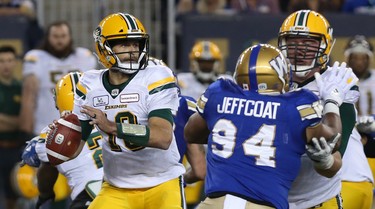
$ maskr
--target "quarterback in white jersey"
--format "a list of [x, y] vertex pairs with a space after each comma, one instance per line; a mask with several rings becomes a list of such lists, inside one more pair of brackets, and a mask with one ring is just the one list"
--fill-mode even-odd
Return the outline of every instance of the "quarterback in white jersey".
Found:
[[24, 86], [23, 94], [25, 97], [21, 104], [28, 104], [22, 106], [21, 113], [25, 121], [22, 125], [21, 130], [31, 133], [38, 134], [46, 126], [59, 116], [58, 111], [48, 111], [55, 107], [52, 90], [59, 79], [70, 72], [80, 71], [82, 72], [96, 67], [96, 60], [91, 51], [82, 47], [72, 48], [71, 44], [70, 31], [66, 22], [58, 22], [51, 25], [47, 34], [45, 46], [40, 49], [35, 49], [27, 52], [24, 58], [23, 74], [25, 87]]
[[[74, 113], [83, 121], [87, 121], [91, 119], [89, 116], [78, 111], [84, 105], [94, 107], [104, 112], [109, 120], [113, 120], [117, 123], [124, 123], [148, 125], [149, 114], [160, 109], [166, 109], [177, 110], [178, 104], [177, 93], [177, 89], [173, 87], [175, 84], [175, 80], [171, 71], [165, 66], [155, 65], [157, 66], [149, 66], [145, 69], [140, 71], [134, 75], [130, 82], [122, 86], [114, 86], [108, 83], [108, 70], [96, 70], [88, 71], [81, 77], [80, 82], [79, 91], [83, 86], [86, 90], [80, 92], [88, 91], [83, 95], [76, 94]], [[180, 157], [177, 148], [176, 142], [174, 138], [167, 150], [158, 149], [136, 145], [123, 139], [101, 132], [106, 143], [103, 144], [104, 180], [117, 187], [122, 188], [146, 188], [155, 186], [161, 183], [177, 177], [184, 173], [183, 166], [178, 163]], [[128, 169], [118, 169], [120, 168], [130, 168]]]
[[184, 208], [185, 203], [181, 176], [185, 171], [184, 167], [179, 161], [180, 157], [173, 131], [173, 117], [172, 112], [177, 111], [179, 101], [176, 80], [172, 72], [168, 67], [159, 65], [153, 66], [148, 66], [148, 45], [149, 37], [140, 21], [132, 15], [123, 13], [116, 13], [106, 16], [94, 31], [94, 38], [96, 46], [96, 52], [99, 60], [107, 69], [86, 71], [81, 78], [77, 87], [73, 113], [77, 115], [81, 123], [83, 141], [87, 138], [94, 124], [102, 134], [104, 141], [103, 145], [104, 182], [101, 190], [92, 203], [89, 209], [110, 208], [114, 209], [151, 208]]

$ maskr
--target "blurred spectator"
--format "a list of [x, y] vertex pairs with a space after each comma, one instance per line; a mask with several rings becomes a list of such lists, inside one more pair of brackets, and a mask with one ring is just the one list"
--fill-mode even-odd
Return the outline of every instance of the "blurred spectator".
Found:
[[177, 14], [180, 15], [192, 12], [195, 10], [195, 1], [193, 0], [179, 0], [177, 3]]
[[25, 139], [30, 139], [34, 135], [41, 132], [42, 129], [59, 116], [58, 111], [52, 111], [55, 107], [52, 91], [56, 83], [61, 77], [70, 72], [79, 71], [84, 71], [92, 69], [96, 67], [96, 60], [91, 51], [85, 48], [77, 47], [73, 47], [72, 32], [69, 24], [64, 21], [59, 21], [53, 23], [48, 26], [41, 48], [32, 50], [26, 53], [24, 60], [23, 73], [24, 79], [23, 84], [21, 114], [23, 121], [20, 127]]
[[180, 0], [177, 4], [177, 14], [179, 15], [188, 14], [186, 13], [207, 14], [224, 15], [233, 14], [233, 10], [227, 9], [227, 4], [226, 0]]
[[199, 14], [225, 14], [225, 10], [226, 2], [225, 0], [198, 0], [196, 4], [196, 9]]
[[375, 1], [371, 0], [344, 0], [343, 7], [342, 5], [342, 10], [343, 12], [352, 13], [366, 13], [367, 11], [374, 10], [375, 8]]
[[236, 11], [240, 13], [253, 13], [272, 14], [278, 14], [280, 13], [279, 2], [275, 0], [231, 0], [231, 7]]
[[[0, 189], [5, 196], [5, 205], [5, 209], [15, 209], [18, 197], [16, 193], [12, 190], [10, 180], [11, 172], [13, 168], [20, 160], [22, 148], [24, 141], [17, 139], [18, 134], [17, 131], [19, 124], [19, 118], [21, 95], [21, 83], [14, 78], [14, 72], [16, 68], [17, 60], [16, 52], [14, 48], [9, 46], [2, 46], [0, 49], [0, 119], [0, 158], [2, 159], [0, 162]], [[2, 204], [4, 201], [0, 201]]]
[[344, 0], [307, 0], [309, 1], [303, 0], [290, 0], [289, 2], [288, 11], [290, 12], [294, 12], [300, 10], [307, 9], [315, 11], [322, 13], [323, 12], [340, 12], [342, 5]]
[[32, 0], [0, 0], [0, 16], [23, 16], [27, 18], [28, 22], [28, 27], [26, 31], [25, 36], [24, 38], [26, 42], [25, 44], [27, 49], [32, 49], [36, 47], [39, 43], [43, 35], [43, 31], [41, 27], [39, 25], [36, 16], [36, 6], [34, 1]]
[[23, 15], [31, 19], [35, 19], [35, 6], [33, 1], [29, 0], [1, 0], [0, 3], [0, 15]]

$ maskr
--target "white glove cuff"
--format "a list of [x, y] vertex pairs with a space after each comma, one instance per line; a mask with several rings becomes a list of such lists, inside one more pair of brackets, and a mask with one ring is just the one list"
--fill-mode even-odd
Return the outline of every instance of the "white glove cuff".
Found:
[[340, 116], [339, 106], [338, 106], [334, 103], [330, 102], [326, 102], [324, 105], [323, 114], [330, 113], [334, 113]]
[[315, 162], [314, 160], [314, 167], [320, 170], [325, 170], [329, 169], [333, 166], [334, 162], [334, 158], [333, 155], [330, 155], [327, 157], [328, 158], [319, 162]]

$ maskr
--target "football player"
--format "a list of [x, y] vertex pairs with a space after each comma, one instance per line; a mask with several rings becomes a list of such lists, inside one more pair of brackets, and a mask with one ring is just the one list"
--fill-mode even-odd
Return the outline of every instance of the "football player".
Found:
[[[55, 198], [53, 187], [57, 179], [57, 174], [60, 173], [65, 176], [72, 191], [71, 196], [72, 201], [70, 207], [72, 209], [86, 209], [100, 188], [103, 175], [102, 148], [101, 150], [102, 137], [96, 129], [93, 129], [80, 154], [72, 160], [63, 163], [55, 167], [48, 163], [48, 158], [46, 152], [45, 139], [49, 128], [45, 128], [39, 136], [32, 139], [24, 151], [22, 157], [23, 161], [27, 164], [34, 167], [39, 167], [37, 174], [37, 182], [39, 191], [39, 195], [36, 207], [38, 208], [47, 201]], [[56, 107], [62, 116], [66, 115], [71, 113], [73, 108], [73, 101], [75, 93], [75, 88], [81, 74], [76, 72], [65, 75], [56, 85], [54, 95]]]
[[[239, 56], [234, 74], [235, 83], [227, 79], [220, 79], [209, 86], [197, 103], [198, 112], [191, 116], [185, 128], [185, 136], [188, 142], [208, 143], [207, 160], [207, 174], [205, 182], [205, 190], [207, 197], [198, 207], [198, 209], [227, 209], [273, 208], [284, 209], [289, 208], [287, 198], [289, 189], [299, 170], [301, 155], [305, 153], [306, 143], [318, 144], [322, 142], [319, 152], [312, 153], [313, 157], [317, 159], [316, 166], [322, 168], [332, 167], [333, 160], [329, 155], [340, 136], [341, 127], [339, 107], [345, 94], [356, 80], [351, 81], [348, 87], [342, 88], [351, 74], [351, 70], [332, 71], [331, 77], [324, 82], [321, 77], [317, 76], [321, 82], [319, 88], [323, 92], [325, 117], [321, 118], [322, 110], [318, 97], [310, 91], [301, 89], [287, 93], [289, 89], [291, 72], [287, 61], [277, 48], [267, 44], [260, 44], [248, 48]], [[315, 148], [309, 144], [308, 149]]]
[[20, 129], [24, 134], [23, 138], [29, 139], [41, 132], [41, 130], [54, 120], [60, 117], [57, 111], [46, 112], [46, 109], [51, 109], [55, 106], [53, 99], [52, 90], [59, 79], [70, 72], [80, 71], [83, 72], [96, 67], [96, 61], [91, 51], [85, 48], [79, 47], [73, 48], [72, 32], [69, 23], [62, 21], [58, 21], [50, 24], [48, 27], [40, 49], [34, 49], [27, 52], [24, 57], [23, 74], [23, 85], [21, 107], [21, 117], [23, 121], [20, 125]]
[[[346, 70], [346, 63], [339, 64], [337, 61], [332, 67], [327, 67], [331, 51], [334, 44], [333, 29], [325, 17], [315, 11], [307, 10], [299, 10], [289, 15], [282, 23], [278, 37], [278, 47], [289, 60], [291, 64], [293, 73], [293, 88], [299, 87], [311, 90], [322, 99], [322, 93], [319, 89], [319, 84], [313, 75], [317, 72], [323, 77], [330, 77], [329, 69]], [[332, 153], [331, 157], [335, 160], [333, 166], [325, 169], [317, 169], [315, 161], [311, 161], [308, 155], [303, 155], [301, 169], [298, 176], [294, 182], [288, 196], [290, 208], [300, 209], [303, 208], [320, 208], [335, 209], [342, 208], [342, 198], [340, 194], [341, 184], [340, 173], [340, 169], [342, 162], [342, 157], [346, 148], [355, 123], [356, 118], [355, 108], [353, 104], [357, 101], [359, 94], [357, 85], [347, 93], [343, 103], [340, 107], [342, 126], [342, 139], [339, 152]]]
[[[367, 40], [365, 36], [359, 35], [353, 37], [349, 40], [345, 51], [345, 55], [348, 62], [348, 66], [352, 68], [359, 80], [358, 86], [360, 90], [360, 96], [356, 107], [358, 107], [358, 113], [361, 117], [358, 118], [358, 131], [353, 131], [352, 135], [356, 134], [348, 143], [348, 148], [343, 156], [342, 177], [342, 188], [341, 193], [344, 200], [343, 205], [345, 209], [366, 209], [371, 208], [373, 199], [373, 184], [374, 180], [369, 163], [374, 164], [374, 160], [375, 154], [374, 149], [375, 142], [367, 135], [371, 134], [371, 130], [368, 131], [359, 129], [371, 125], [372, 113], [375, 113], [375, 104], [372, 102], [375, 97], [374, 89], [375, 85], [375, 73], [373, 73], [370, 67], [370, 61], [373, 57], [373, 49], [371, 43]], [[365, 159], [367, 154], [369, 158]], [[362, 137], [357, 134], [360, 133]], [[365, 149], [363, 146], [365, 143]]]
[[195, 43], [191, 50], [189, 57], [190, 63], [190, 72], [179, 73], [177, 76], [182, 95], [190, 96], [197, 100], [202, 93], [203, 93], [210, 83], [214, 82], [219, 76], [223, 76], [228, 78], [232, 78], [228, 75], [220, 74], [223, 69], [223, 58], [222, 53], [219, 48], [216, 44], [210, 41], [200, 41]]
[[92, 203], [89, 209], [110, 208], [114, 209], [151, 208], [184, 208], [185, 204], [183, 188], [181, 177], [185, 170], [184, 166], [179, 162], [179, 154], [173, 132], [173, 118], [172, 111], [177, 111], [178, 105], [178, 90], [175, 78], [172, 72], [168, 67], [159, 65], [153, 66], [148, 66], [149, 49], [149, 37], [142, 23], [134, 16], [124, 13], [114, 13], [105, 17], [94, 31], [95, 47], [98, 59], [107, 69], [86, 71], [81, 78], [77, 87], [77, 93], [73, 112], [77, 115], [81, 123], [83, 140], [86, 140], [94, 125], [99, 129], [105, 141], [103, 145], [104, 182], [101, 190]]

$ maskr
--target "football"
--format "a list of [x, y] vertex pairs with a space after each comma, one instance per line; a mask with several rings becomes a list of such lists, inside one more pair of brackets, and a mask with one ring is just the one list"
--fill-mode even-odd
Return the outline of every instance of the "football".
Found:
[[50, 131], [47, 136], [46, 143], [46, 150], [49, 161], [52, 165], [58, 165], [73, 158], [80, 145], [81, 140], [82, 136], [81, 131], [80, 122], [78, 118], [75, 114], [70, 114], [62, 118], [60, 118], [55, 125]]

